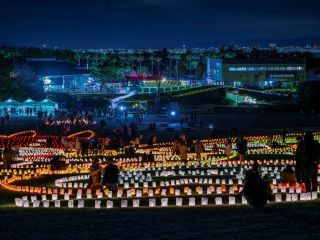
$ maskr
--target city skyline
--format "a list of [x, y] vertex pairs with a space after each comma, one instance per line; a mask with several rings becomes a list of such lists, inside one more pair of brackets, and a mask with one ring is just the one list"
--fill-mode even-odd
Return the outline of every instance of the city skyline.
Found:
[[297, 1], [284, 0], [280, 1], [254, 1], [246, 0], [240, 1], [201, 0], [196, 2], [189, 0], [184, 1], [176, 0], [144, 0], [132, 1], [128, 0], [116, 1], [106, 1], [94, 0], [89, 2], [83, 1], [61, 1], [45, 2], [34, 0], [23, 2], [15, 0], [3, 3], [0, 12], [1, 28], [0, 39], [0, 45], [33, 46], [41, 46], [45, 43], [47, 47], [74, 48], [144, 48], [181, 47], [184, 43], [188, 47], [216, 47], [231, 44], [253, 45], [274, 42], [280, 45], [319, 44], [320, 36], [315, 33], [320, 26], [320, 18], [318, 13], [320, 5], [317, 1], [311, 0], [302, 5]]

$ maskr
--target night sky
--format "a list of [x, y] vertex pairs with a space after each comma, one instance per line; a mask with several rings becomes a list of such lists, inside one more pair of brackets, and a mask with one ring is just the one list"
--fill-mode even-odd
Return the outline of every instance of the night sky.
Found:
[[44, 44], [48, 47], [73, 48], [116, 48], [181, 47], [183, 43], [188, 47], [203, 47], [218, 46], [231, 43], [248, 44], [257, 44], [270, 41], [274, 41], [286, 44], [307, 40], [312, 44], [318, 44], [320, 24], [320, 0], [314, 0], [178, 0], [6, 0], [0, 0], [0, 44], [37, 46]]

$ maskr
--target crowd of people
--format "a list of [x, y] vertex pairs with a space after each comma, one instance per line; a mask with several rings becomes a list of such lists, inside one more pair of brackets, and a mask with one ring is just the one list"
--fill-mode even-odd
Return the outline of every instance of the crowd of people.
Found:
[[[312, 132], [306, 132], [305, 137], [299, 136], [297, 138], [297, 147], [295, 157], [295, 172], [291, 166], [286, 166], [281, 173], [281, 184], [288, 184], [293, 187], [297, 182], [303, 186], [305, 192], [317, 192], [317, 172], [318, 170], [317, 165], [319, 161], [320, 157], [320, 146], [319, 142], [315, 140]], [[242, 192], [249, 204], [256, 208], [263, 207], [267, 202], [267, 201], [272, 199], [270, 184], [268, 180], [268, 176], [261, 176], [258, 162], [254, 162], [253, 168], [246, 172], [244, 188]]]
[[[90, 168], [89, 183], [89, 187], [93, 189], [101, 188], [102, 186], [106, 186], [106, 188], [113, 191], [113, 190], [117, 190], [118, 179], [119, 173], [119, 169], [117, 165], [112, 162], [114, 161], [110, 158], [108, 159], [107, 164], [104, 168], [100, 165], [99, 161], [96, 157], [91, 164]], [[102, 180], [101, 176], [103, 176]]]

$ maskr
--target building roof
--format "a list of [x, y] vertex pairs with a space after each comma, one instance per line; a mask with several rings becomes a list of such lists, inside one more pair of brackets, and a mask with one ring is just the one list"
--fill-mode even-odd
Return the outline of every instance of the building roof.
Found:
[[306, 64], [305, 60], [303, 59], [292, 59], [274, 58], [243, 58], [241, 59], [223, 59], [223, 63], [230, 64]]
[[76, 66], [70, 63], [65, 62], [61, 60], [46, 58], [34, 58], [30, 59], [30, 58], [25, 60], [28, 65], [36, 75], [41, 76], [63, 75], [80, 75], [89, 74], [88, 70], [81, 69], [77, 69]]

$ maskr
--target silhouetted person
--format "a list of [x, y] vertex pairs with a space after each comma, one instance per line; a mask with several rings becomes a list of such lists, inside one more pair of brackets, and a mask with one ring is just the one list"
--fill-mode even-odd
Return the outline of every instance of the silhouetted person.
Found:
[[150, 151], [148, 157], [148, 162], [154, 162], [155, 158], [154, 160], [154, 156], [152, 152], [153, 151]]
[[67, 164], [66, 164], [64, 156], [57, 156], [53, 158], [50, 162], [50, 169], [53, 170], [65, 170], [67, 168]]
[[240, 163], [242, 163], [245, 159], [244, 157], [247, 151], [247, 143], [246, 139], [243, 138], [245, 137], [240, 137], [240, 138], [236, 140], [238, 141], [236, 143], [237, 149], [239, 156]]
[[284, 170], [281, 173], [281, 183], [287, 184], [287, 183], [291, 185], [295, 184], [296, 175], [291, 166], [286, 166]]
[[96, 157], [93, 161], [91, 166], [90, 167], [89, 185], [89, 187], [93, 188], [101, 184], [101, 168], [99, 162], [99, 161]]
[[314, 140], [314, 138], [312, 132], [308, 132], [305, 134], [304, 141], [304, 151], [302, 164], [304, 172], [304, 180], [306, 187], [306, 191], [309, 192], [313, 191], [317, 191], [317, 162], [319, 158], [319, 154], [320, 146], [318, 141]]
[[266, 181], [262, 179], [259, 173], [259, 166], [257, 162], [255, 162], [252, 168], [246, 172], [245, 183], [243, 191], [243, 195], [251, 206], [255, 208], [261, 208], [265, 206], [268, 201], [272, 199], [271, 189], [270, 186], [269, 182]]
[[111, 190], [116, 190], [117, 188], [118, 179], [119, 171], [118, 166], [114, 164], [112, 159], [110, 157], [108, 160], [108, 164], [105, 170], [103, 178], [103, 184], [108, 188]]
[[304, 175], [302, 165], [302, 161], [304, 153], [304, 144], [303, 137], [301, 136], [299, 136], [295, 139], [297, 139], [297, 147], [295, 157], [295, 171], [297, 182], [301, 184], [302, 183], [304, 179]]

